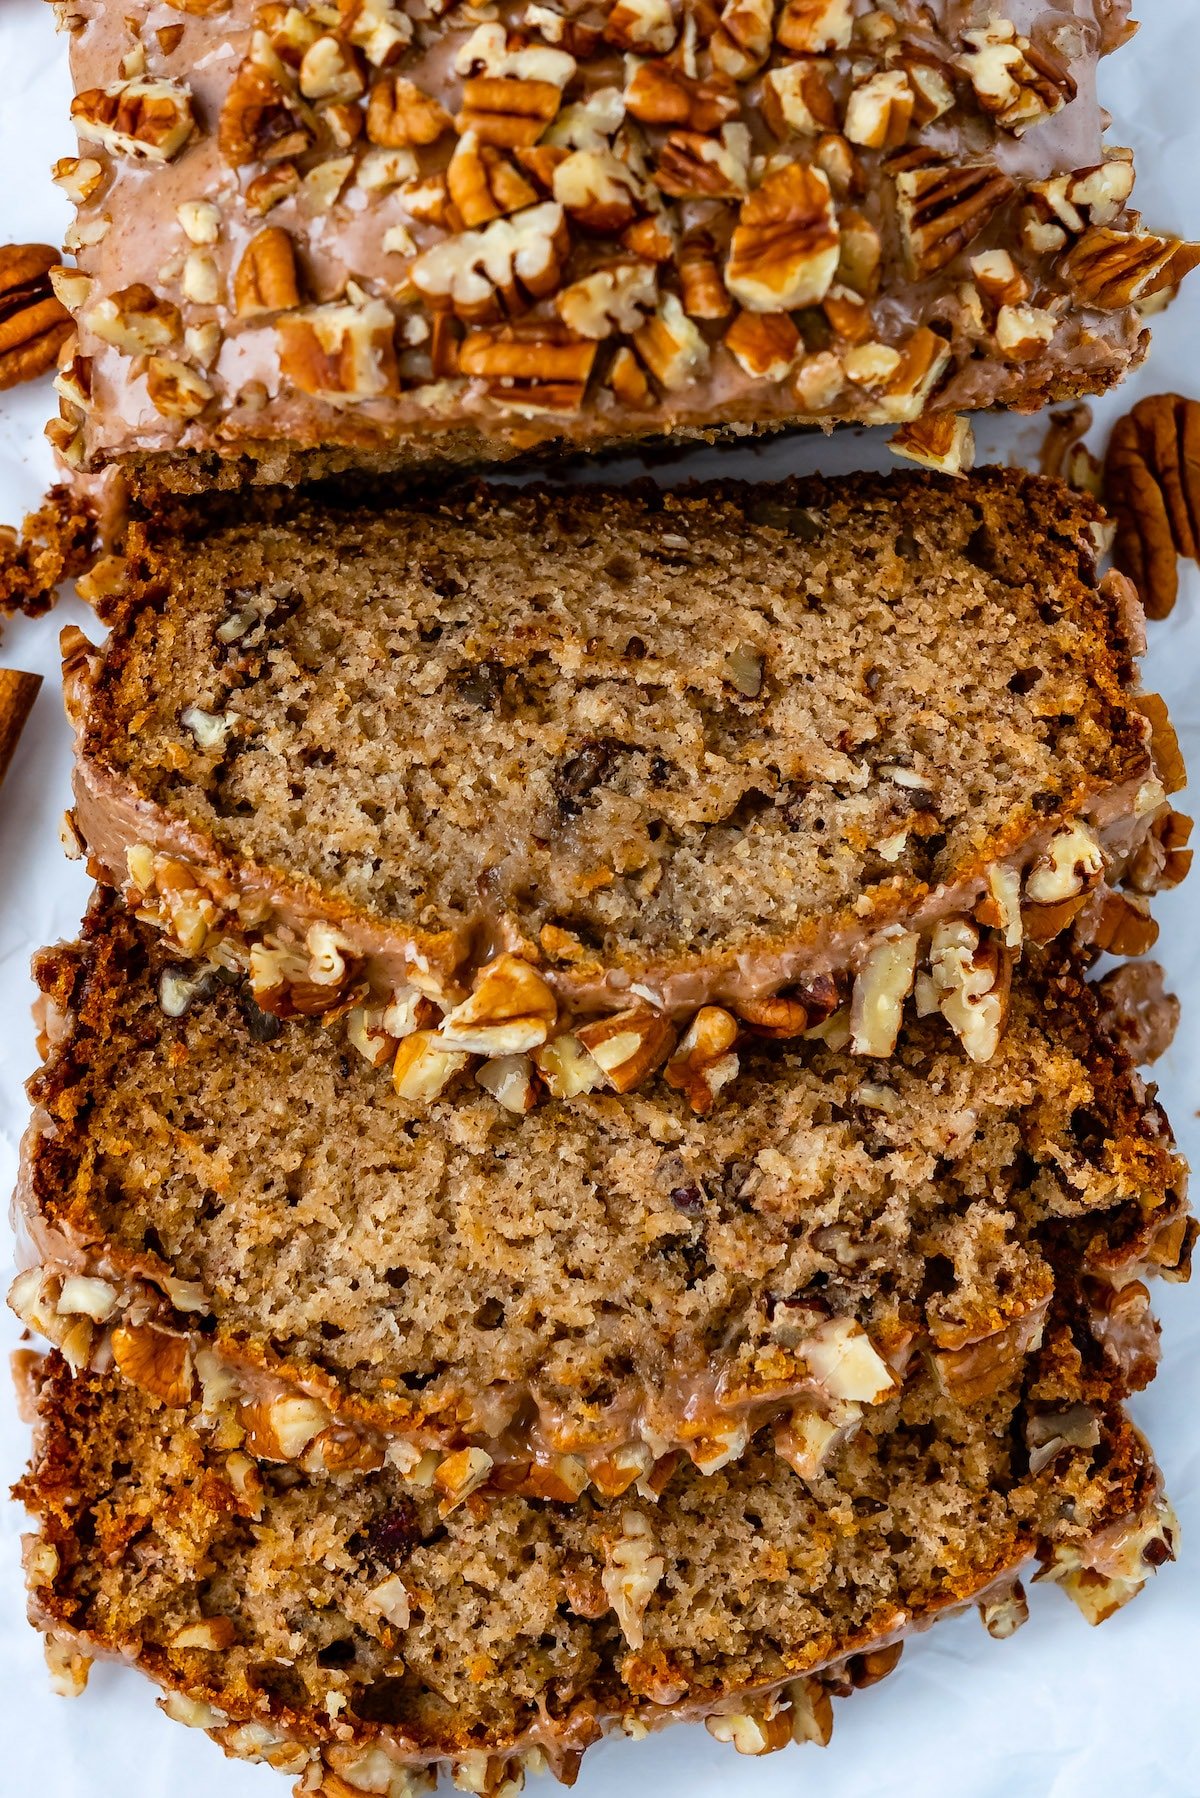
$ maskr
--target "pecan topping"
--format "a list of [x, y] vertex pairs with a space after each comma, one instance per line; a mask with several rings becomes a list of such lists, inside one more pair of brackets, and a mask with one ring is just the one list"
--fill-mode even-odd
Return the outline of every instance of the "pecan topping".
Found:
[[466, 227], [472, 228], [518, 211], [536, 202], [538, 194], [505, 153], [493, 145], [482, 142], [472, 130], [461, 136], [446, 172], [448, 192]]
[[269, 225], [257, 233], [247, 246], [234, 276], [233, 285], [236, 312], [241, 317], [296, 307], [300, 302], [297, 281], [296, 261], [291, 239], [285, 230]]
[[712, 242], [705, 234], [697, 234], [685, 240], [678, 257], [678, 268], [684, 308], [689, 317], [712, 320], [727, 317], [733, 308], [724, 286]]
[[311, 149], [316, 140], [316, 130], [310, 109], [288, 92], [270, 72], [248, 57], [241, 63], [222, 105], [218, 126], [218, 145], [223, 159], [234, 168], [256, 161], [272, 163], [293, 159]]
[[846, 138], [853, 144], [880, 150], [896, 149], [905, 143], [914, 110], [915, 98], [906, 74], [903, 69], [879, 70], [852, 91], [845, 113], [844, 130]]
[[180, 340], [183, 322], [178, 309], [172, 302], [160, 299], [146, 284], [136, 283], [100, 301], [86, 316], [87, 327], [97, 336], [130, 356], [162, 349]]
[[813, 304], [825, 295], [836, 273], [840, 252], [840, 241], [828, 179], [818, 170], [794, 162], [770, 174], [741, 205], [725, 271], [725, 284], [731, 294], [750, 311], [775, 312]]
[[349, 300], [311, 308], [281, 319], [278, 326], [281, 371], [300, 391], [334, 397], [373, 397], [397, 391], [398, 379], [393, 341], [395, 316], [384, 302], [366, 297], [351, 284]]
[[677, 35], [677, 29], [670, 0], [617, 0], [610, 13], [603, 32], [604, 39], [624, 49], [634, 51], [666, 53], [674, 47]]
[[931, 166], [899, 171], [895, 178], [898, 214], [907, 262], [914, 278], [935, 273], [953, 260], [980, 233], [1015, 190], [1012, 181], [992, 164], [980, 164], [962, 167]]
[[565, 324], [578, 336], [598, 340], [618, 332], [633, 333], [644, 324], [646, 314], [654, 310], [657, 299], [657, 279], [654, 267], [635, 262], [620, 264], [593, 272], [564, 290], [556, 299], [556, 309]]
[[1036, 47], [1007, 20], [994, 18], [987, 26], [963, 32], [963, 41], [967, 47], [955, 62], [970, 81], [981, 107], [1015, 135], [1021, 135], [1028, 127], [1053, 114], [1076, 97], [1077, 86], [1065, 62], [1054, 53]]
[[672, 63], [655, 58], [639, 63], [625, 90], [625, 104], [631, 115], [645, 123], [663, 126], [681, 126], [702, 134], [714, 131], [738, 116], [740, 103], [734, 84], [722, 76], [703, 80], [688, 75]]
[[1164, 618], [1174, 606], [1178, 588], [1177, 554], [1194, 559], [1200, 551], [1200, 403], [1169, 394], [1146, 397], [1113, 427], [1104, 467], [1104, 497], [1118, 525], [1113, 550], [1115, 564], [1134, 581], [1150, 617]]
[[173, 358], [152, 355], [147, 366], [147, 389], [153, 405], [163, 416], [184, 419], [198, 416], [213, 397], [214, 390], [207, 380], [188, 364]]
[[708, 366], [709, 352], [706, 341], [685, 313], [677, 296], [668, 293], [663, 299], [658, 311], [634, 336], [635, 347], [647, 367], [666, 391], [677, 391]]
[[803, 347], [800, 332], [788, 313], [755, 313], [742, 310], [724, 336], [724, 344], [746, 373], [758, 379], [782, 380], [786, 375]]
[[527, 411], [573, 412], [579, 409], [596, 352], [596, 342], [576, 339], [568, 334], [555, 338], [547, 327], [534, 336], [523, 336], [512, 326], [470, 331], [459, 351], [460, 373], [486, 379], [492, 398], [502, 404]]
[[851, 41], [853, 26], [852, 0], [786, 0], [776, 30], [777, 41], [786, 48], [799, 53], [818, 53], [847, 48]]
[[461, 134], [472, 130], [482, 142], [509, 148], [528, 147], [535, 145], [561, 105], [561, 89], [552, 82], [481, 76], [466, 80], [463, 85], [462, 106], [454, 124]]
[[932, 412], [905, 424], [888, 441], [894, 453], [921, 466], [952, 475], [965, 474], [974, 464], [975, 443], [969, 418], [949, 412]]
[[673, 197], [692, 198], [736, 198], [746, 193], [749, 183], [750, 138], [747, 129], [739, 123], [723, 126], [719, 138], [692, 132], [677, 132], [670, 135], [660, 149], [655, 178], [660, 191]]
[[450, 310], [468, 322], [485, 323], [525, 310], [530, 299], [548, 295], [557, 287], [570, 243], [562, 207], [553, 202], [531, 207], [509, 219], [498, 219], [480, 230], [463, 232], [431, 247], [415, 260], [409, 272], [413, 284], [435, 309]]
[[714, 67], [736, 81], [745, 81], [759, 70], [767, 60], [771, 50], [775, 0], [726, 0], [709, 46]]
[[367, 111], [367, 136], [373, 144], [387, 148], [431, 145], [451, 127], [450, 116], [435, 98], [426, 94], [411, 81], [385, 75], [372, 86]]
[[555, 200], [565, 208], [574, 223], [585, 231], [606, 235], [617, 233], [633, 223], [640, 209], [641, 195], [636, 175], [609, 149], [575, 151], [567, 156], [553, 171], [553, 192]]
[[1140, 231], [1120, 231], [1108, 226], [1090, 228], [1065, 254], [1059, 267], [1079, 302], [1104, 310], [1117, 310], [1143, 301], [1178, 284], [1200, 261], [1200, 243], [1187, 243], [1175, 237], [1163, 237]]
[[79, 93], [72, 102], [71, 117], [81, 138], [101, 143], [113, 153], [153, 163], [167, 163], [179, 154], [196, 128], [190, 89], [177, 81], [139, 78], [102, 89], [92, 89]]
[[763, 80], [763, 111], [769, 127], [783, 141], [793, 135], [815, 135], [837, 131], [839, 113], [827, 79], [833, 66], [827, 61], [816, 58], [805, 58], [768, 71]]
[[35, 378], [53, 368], [73, 329], [72, 317], [53, 289], [49, 271], [58, 264], [58, 252], [46, 245], [14, 245], [0, 247], [0, 391]]

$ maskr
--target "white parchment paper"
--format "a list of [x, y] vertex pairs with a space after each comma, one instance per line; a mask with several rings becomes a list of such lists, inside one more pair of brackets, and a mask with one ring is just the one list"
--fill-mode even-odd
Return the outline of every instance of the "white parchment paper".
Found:
[[[1164, 1328], [1162, 1373], [1134, 1410], [1154, 1443], [1183, 1525], [1183, 1553], [1131, 1607], [1093, 1631], [1055, 1590], [1035, 1588], [1032, 1621], [1010, 1643], [992, 1643], [972, 1613], [910, 1643], [895, 1676], [837, 1709], [830, 1749], [796, 1749], [753, 1762], [715, 1744], [700, 1727], [671, 1730], [645, 1743], [606, 1742], [586, 1757], [578, 1789], [583, 1798], [654, 1791], [656, 1798], [777, 1798], [805, 1792], [860, 1798], [1200, 1798], [1200, 1294], [1159, 1282], [1155, 1297]], [[38, 1641], [26, 1625], [17, 1549], [24, 1518], [16, 1506], [0, 1501], [0, 1798], [268, 1798], [289, 1785], [269, 1769], [226, 1762], [207, 1738], [170, 1723], [156, 1711], [150, 1686], [126, 1669], [96, 1668], [85, 1697], [69, 1703], [49, 1694]], [[48, 618], [10, 625], [0, 647], [0, 663], [40, 671], [47, 679], [0, 798], [0, 1194], [11, 1191], [27, 1106], [21, 1084], [35, 1065], [27, 962], [37, 945], [74, 933], [88, 894], [83, 872], [63, 859], [57, 830], [68, 796], [69, 743], [59, 693], [57, 634], [63, 623], [91, 618], [73, 599]], [[1200, 0], [1142, 0], [1142, 34], [1102, 70], [1102, 96], [1114, 116], [1113, 141], [1136, 147], [1139, 171], [1136, 199], [1152, 226], [1200, 236]], [[0, 0], [0, 242], [60, 240], [68, 210], [47, 176], [53, 158], [74, 152], [65, 50], [44, 0]], [[1189, 885], [1158, 900], [1162, 959], [1185, 1004], [1183, 1027], [1156, 1075], [1182, 1146], [1200, 1161], [1196, 1067], [1200, 1049], [1200, 871]], [[655, 472], [668, 481], [699, 475], [766, 477], [891, 464], [881, 433], [847, 431], [731, 452], [702, 452]], [[1176, 614], [1151, 628], [1146, 684], [1166, 694], [1189, 761], [1200, 769], [1200, 577], [1188, 567]], [[1103, 447], [1110, 421], [1143, 393], [1175, 390], [1200, 398], [1200, 274], [1156, 326], [1150, 361], [1119, 393], [1097, 404], [1092, 447]], [[13, 522], [42, 495], [51, 468], [40, 430], [53, 402], [45, 383], [0, 396], [0, 519]], [[1036, 463], [1042, 422], [986, 419], [977, 427], [981, 460]], [[27, 1437], [0, 1376], [0, 1484], [6, 1487], [22, 1471]], [[0, 1350], [16, 1344], [17, 1324], [1, 1312]], [[551, 1798], [550, 1782], [533, 1782], [530, 1798]], [[0, 1243], [0, 1276], [7, 1285], [8, 1245]]]

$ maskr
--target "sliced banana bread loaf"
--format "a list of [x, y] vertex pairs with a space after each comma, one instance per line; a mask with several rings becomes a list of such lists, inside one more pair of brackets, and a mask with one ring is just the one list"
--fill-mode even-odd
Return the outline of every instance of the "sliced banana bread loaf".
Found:
[[[1121, 576], [1096, 583], [1094, 506], [1048, 481], [992, 470], [968, 484], [921, 476], [689, 490], [475, 492], [378, 511], [285, 500], [177, 516], [174, 529], [139, 530], [108, 647], [96, 655], [76, 632], [67, 643], [69, 700], [78, 726], [77, 822], [94, 868], [187, 951], [250, 968], [259, 1005], [283, 1014], [361, 1007], [360, 1034], [414, 1094], [438, 1091], [466, 1055], [535, 1056], [552, 1089], [638, 1086], [671, 1060], [678, 1024], [693, 1023], [667, 1075], [701, 1111], [714, 1101], [739, 1024], [789, 1037], [819, 1024], [852, 993], [850, 1048], [889, 1054], [908, 993], [945, 1017], [978, 1059], [996, 1046], [1013, 952], [1071, 926], [1095, 945], [1137, 952], [1154, 940], [1144, 896], [1185, 867], [1184, 830], [1163, 797], [1183, 772], [1160, 702], [1135, 692], [1141, 614]], [[528, 1098], [528, 1061], [494, 1072], [514, 1108]]]
[[878, 1678], [894, 1664], [902, 1635], [973, 1599], [996, 1634], [1009, 1634], [1025, 1613], [1016, 1573], [1035, 1555], [1096, 1622], [1126, 1600], [1173, 1551], [1174, 1523], [1147, 1451], [1065, 1328], [1052, 1326], [1030, 1383], [964, 1411], [925, 1378], [879, 1412], [809, 1483], [759, 1451], [707, 1479], [685, 1468], [660, 1490], [646, 1483], [617, 1503], [533, 1504], [493, 1481], [456, 1499], [388, 1468], [308, 1474], [259, 1462], [228, 1426], [205, 1427], [109, 1375], [71, 1376], [57, 1357], [41, 1370], [34, 1466], [18, 1490], [37, 1522], [26, 1552], [32, 1604], [62, 1686], [79, 1690], [96, 1653], [134, 1661], [165, 1689], [168, 1714], [209, 1730], [229, 1753], [267, 1760], [325, 1798], [365, 1792], [400, 1798], [428, 1787], [420, 1769], [446, 1762], [460, 1787], [493, 1798], [519, 1791], [525, 1769], [548, 1767], [571, 1781], [586, 1747], [612, 1726], [636, 1734], [672, 1720], [704, 1716], [713, 1735], [747, 1753], [829, 1736], [829, 1695]]
[[1069, 962], [1029, 964], [1014, 987], [1011, 1026], [989, 1064], [964, 1058], [939, 1020], [909, 1022], [886, 1074], [822, 1041], [748, 1045], [726, 1107], [700, 1120], [680, 1094], [580, 1096], [515, 1118], [466, 1075], [428, 1107], [401, 1097], [354, 1051], [341, 1021], [269, 1018], [238, 983], [171, 964], [161, 938], [104, 900], [92, 908], [82, 945], [45, 952], [37, 972], [57, 1017], [56, 1045], [30, 1087], [37, 1111], [25, 1148], [19, 1207], [35, 1263], [13, 1289], [15, 1308], [79, 1364], [116, 1365], [165, 1399], [236, 1400], [260, 1453], [318, 1464], [355, 1456], [449, 1457], [443, 1478], [498, 1463], [513, 1488], [571, 1498], [591, 1483], [615, 1495], [676, 1449], [708, 1471], [736, 1457], [765, 1421], [796, 1468], [810, 1468], [928, 1358], [942, 1387], [971, 1402], [1006, 1382], [1038, 1339], [1059, 1277], [1082, 1277], [1088, 1317], [1128, 1386], [1148, 1378], [1156, 1350], [1141, 1275], [1160, 1268], [1184, 1278], [1191, 1231], [1170, 1132]]

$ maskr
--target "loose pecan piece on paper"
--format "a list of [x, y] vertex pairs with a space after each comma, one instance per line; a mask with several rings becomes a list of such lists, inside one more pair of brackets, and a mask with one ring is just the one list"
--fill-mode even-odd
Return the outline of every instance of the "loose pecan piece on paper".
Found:
[[1200, 402], [1167, 393], [1142, 399], [1114, 428], [1107, 451], [1104, 472], [1104, 499], [1118, 526], [1113, 551], [1117, 566], [1136, 583], [1149, 617], [1164, 618], [1174, 607], [1178, 590], [1177, 556], [1195, 559], [1200, 555]]
[[60, 262], [60, 253], [47, 245], [0, 246], [0, 391], [33, 379], [53, 368], [63, 345], [74, 328], [70, 314], [53, 293], [48, 271]]

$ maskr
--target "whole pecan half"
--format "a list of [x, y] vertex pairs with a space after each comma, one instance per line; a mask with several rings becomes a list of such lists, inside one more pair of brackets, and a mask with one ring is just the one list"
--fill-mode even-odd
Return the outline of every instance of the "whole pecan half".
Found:
[[1143, 399], [1115, 425], [1107, 450], [1104, 472], [1104, 499], [1118, 526], [1113, 550], [1116, 566], [1137, 585], [1148, 615], [1159, 619], [1172, 611], [1178, 592], [1177, 556], [1196, 559], [1200, 551], [1200, 402], [1165, 393]]
[[48, 271], [60, 261], [59, 251], [45, 245], [15, 245], [0, 247], [0, 391], [42, 375], [55, 365], [58, 355], [74, 327], [69, 311], [54, 295]]

